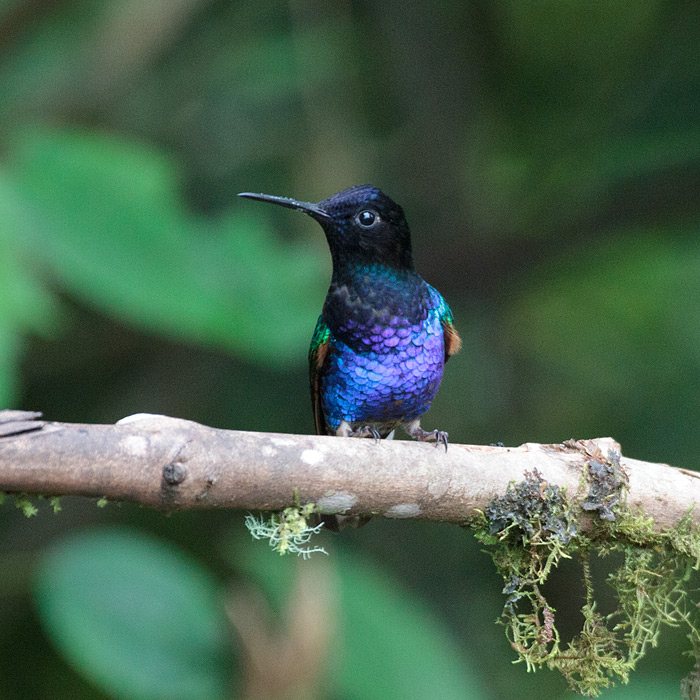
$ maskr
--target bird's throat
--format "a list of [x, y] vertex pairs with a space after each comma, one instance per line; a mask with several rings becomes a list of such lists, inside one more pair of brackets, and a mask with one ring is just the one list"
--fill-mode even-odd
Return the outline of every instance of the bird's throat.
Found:
[[340, 329], [350, 320], [353, 327], [372, 327], [377, 324], [388, 324], [394, 318], [403, 319], [414, 324], [426, 316], [427, 286], [420, 276], [413, 270], [401, 270], [381, 265], [345, 267], [341, 272], [335, 270], [324, 305], [323, 318], [332, 330]]

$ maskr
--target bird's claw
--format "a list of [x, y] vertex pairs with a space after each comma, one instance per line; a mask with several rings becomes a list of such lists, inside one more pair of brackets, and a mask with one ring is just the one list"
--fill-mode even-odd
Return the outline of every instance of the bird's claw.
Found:
[[351, 432], [351, 437], [372, 437], [377, 443], [381, 438], [380, 433], [372, 426], [367, 425], [361, 427], [357, 429], [352, 433]]
[[443, 444], [446, 452], [448, 448], [448, 433], [437, 429], [430, 431], [423, 430], [417, 421], [416, 421], [406, 426], [406, 432], [419, 441], [435, 441], [437, 447]]
[[352, 429], [349, 423], [343, 421], [336, 431], [336, 435], [343, 437], [363, 438], [368, 437], [372, 437], [376, 442], [381, 439], [381, 435], [375, 427], [368, 425], [360, 426], [354, 429]]
[[423, 437], [419, 437], [416, 439], [423, 441], [430, 441], [435, 440], [435, 447], [438, 447], [442, 444], [445, 448], [446, 452], [448, 448], [448, 432], [436, 429], [432, 431], [425, 431], [425, 435]]
[[414, 436], [420, 441], [431, 441], [435, 440], [435, 447], [439, 447], [442, 444], [447, 452], [448, 447], [448, 432], [436, 429], [432, 431], [422, 431], [423, 434]]

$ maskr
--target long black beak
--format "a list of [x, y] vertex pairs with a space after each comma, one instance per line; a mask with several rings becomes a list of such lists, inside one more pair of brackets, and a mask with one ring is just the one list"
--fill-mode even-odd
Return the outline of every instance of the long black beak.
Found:
[[315, 219], [319, 221], [331, 219], [330, 215], [316, 204], [279, 196], [244, 192], [237, 195], [241, 197], [277, 204], [289, 208], [301, 211], [311, 216]]

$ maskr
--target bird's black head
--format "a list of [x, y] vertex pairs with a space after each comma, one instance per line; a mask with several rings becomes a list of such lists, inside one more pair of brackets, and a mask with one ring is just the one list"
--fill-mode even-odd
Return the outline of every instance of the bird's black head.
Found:
[[316, 204], [285, 198], [241, 192], [241, 196], [275, 203], [307, 213], [319, 222], [323, 228], [330, 248], [335, 270], [351, 265], [384, 265], [391, 268], [413, 270], [413, 265], [409, 230], [402, 208], [378, 189], [369, 185], [361, 185], [344, 190]]

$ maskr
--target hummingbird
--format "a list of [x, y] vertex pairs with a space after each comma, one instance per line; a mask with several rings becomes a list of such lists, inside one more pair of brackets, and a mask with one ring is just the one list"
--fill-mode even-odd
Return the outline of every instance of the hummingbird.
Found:
[[420, 424], [422, 415], [428, 410], [440, 386], [446, 361], [460, 349], [461, 343], [450, 308], [437, 290], [423, 280], [414, 267], [409, 228], [402, 208], [375, 186], [361, 185], [343, 190], [317, 203], [270, 195], [244, 192], [238, 196], [279, 205], [306, 213], [321, 225], [329, 245], [333, 266], [330, 286], [312, 338], [309, 353], [310, 387], [316, 433], [350, 437], [391, 438], [398, 426], [418, 441], [432, 441], [447, 448], [449, 435], [443, 430], [424, 430]]

